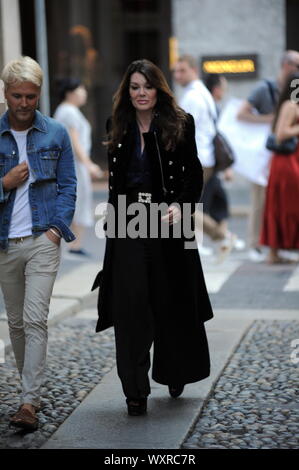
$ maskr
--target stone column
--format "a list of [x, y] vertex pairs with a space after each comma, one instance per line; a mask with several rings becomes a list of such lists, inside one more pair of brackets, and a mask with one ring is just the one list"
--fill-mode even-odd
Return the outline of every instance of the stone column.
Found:
[[0, 17], [1, 25], [0, 23], [1, 37], [1, 44], [0, 49], [2, 49], [0, 55], [0, 59], [3, 63], [0, 63], [2, 69], [4, 64], [20, 56], [21, 54], [21, 30], [20, 21], [19, 4], [18, 0], [0, 0]]
[[[13, 59], [18, 58], [21, 54], [21, 30], [20, 21], [19, 4], [18, 0], [0, 0], [0, 68], [1, 72], [6, 63]], [[5, 110], [2, 81], [0, 84], [0, 114], [2, 114]]]

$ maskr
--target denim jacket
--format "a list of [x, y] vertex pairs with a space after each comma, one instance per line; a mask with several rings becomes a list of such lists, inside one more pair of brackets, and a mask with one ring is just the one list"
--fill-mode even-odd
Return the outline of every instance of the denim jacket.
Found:
[[[52, 227], [58, 229], [65, 241], [70, 242], [76, 238], [69, 228], [74, 214], [76, 198], [76, 179], [73, 154], [69, 137], [65, 128], [52, 118], [47, 117], [36, 111], [35, 118], [31, 129], [27, 135], [27, 151], [30, 169], [34, 180], [29, 186], [29, 200], [32, 216], [32, 233], [35, 238]], [[6, 250], [8, 246], [8, 237], [16, 190], [5, 191], [2, 184], [2, 179], [7, 172], [20, 163], [17, 144], [11, 132], [8, 117], [8, 111], [0, 119], [0, 250]]]

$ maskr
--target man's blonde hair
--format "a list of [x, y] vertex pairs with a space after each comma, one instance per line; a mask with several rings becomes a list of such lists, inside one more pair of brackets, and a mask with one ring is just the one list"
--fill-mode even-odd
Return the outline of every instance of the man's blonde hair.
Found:
[[197, 61], [195, 57], [189, 54], [182, 54], [182, 55], [178, 57], [177, 62], [185, 62], [193, 69], [198, 69], [198, 65]]
[[5, 89], [6, 89], [11, 85], [19, 84], [25, 82], [30, 82], [34, 84], [39, 87], [43, 86], [42, 85], [43, 79], [43, 74], [42, 70], [40, 66], [36, 61], [26, 55], [16, 60], [9, 62], [4, 68], [1, 77], [4, 83]]

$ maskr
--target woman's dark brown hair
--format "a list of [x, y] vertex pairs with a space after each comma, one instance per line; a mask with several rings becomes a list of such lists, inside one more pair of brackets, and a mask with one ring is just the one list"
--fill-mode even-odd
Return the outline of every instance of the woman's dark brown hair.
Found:
[[299, 85], [299, 73], [297, 72], [293, 74], [292, 74], [288, 77], [286, 82], [281, 92], [277, 106], [275, 111], [275, 115], [272, 127], [272, 131], [275, 132], [275, 129], [280, 111], [281, 108], [284, 102], [288, 100], [294, 100], [292, 96], [293, 92], [296, 97], [299, 93], [298, 87]]
[[177, 104], [174, 95], [170, 89], [162, 71], [153, 63], [145, 59], [141, 59], [133, 62], [129, 65], [117, 91], [114, 96], [113, 102], [112, 119], [112, 124], [111, 129], [108, 135], [108, 148], [113, 151], [122, 139], [129, 126], [136, 118], [136, 110], [131, 103], [129, 90], [131, 75], [137, 72], [143, 75], [146, 79], [149, 85], [157, 90], [157, 102], [155, 108], [155, 124], [161, 133], [162, 141], [167, 151], [174, 149], [177, 143], [182, 139], [187, 115]]

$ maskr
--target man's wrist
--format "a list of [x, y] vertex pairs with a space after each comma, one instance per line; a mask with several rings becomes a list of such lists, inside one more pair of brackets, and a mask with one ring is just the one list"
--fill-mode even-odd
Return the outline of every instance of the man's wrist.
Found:
[[2, 187], [4, 191], [8, 191], [9, 190], [6, 185], [6, 182], [5, 175], [2, 179]]
[[56, 237], [61, 238], [62, 238], [60, 234], [56, 228], [51, 228], [53, 227], [49, 228], [49, 231], [55, 235]]

